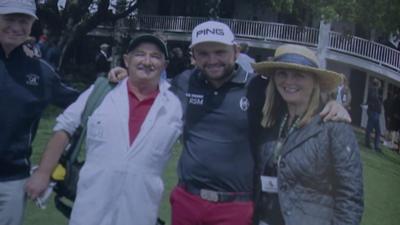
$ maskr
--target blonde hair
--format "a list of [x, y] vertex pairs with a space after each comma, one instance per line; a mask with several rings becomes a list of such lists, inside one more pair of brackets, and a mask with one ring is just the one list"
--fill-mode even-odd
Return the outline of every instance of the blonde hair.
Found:
[[262, 110], [262, 114], [263, 116], [261, 121], [261, 125], [264, 127], [271, 127], [275, 125], [276, 121], [278, 118], [279, 112], [286, 106], [284, 101], [280, 95], [275, 93], [277, 93], [277, 92], [275, 84], [272, 77], [271, 78], [268, 83], [268, 85], [266, 89], [266, 96], [264, 105]]
[[[278, 92], [276, 88], [274, 79], [274, 75], [272, 75], [270, 80], [266, 89], [266, 97], [262, 112], [263, 118], [262, 116], [261, 124], [263, 127], [270, 128], [275, 125], [277, 121], [280, 117], [282, 112], [287, 111], [286, 103], [283, 99]], [[321, 96], [322, 94], [319, 83], [316, 76], [312, 75], [314, 82], [313, 90], [311, 94], [309, 102], [306, 110], [304, 114], [301, 118], [299, 124], [300, 127], [308, 123], [311, 119], [316, 113], [319, 108], [320, 108], [321, 104], [325, 102]]]

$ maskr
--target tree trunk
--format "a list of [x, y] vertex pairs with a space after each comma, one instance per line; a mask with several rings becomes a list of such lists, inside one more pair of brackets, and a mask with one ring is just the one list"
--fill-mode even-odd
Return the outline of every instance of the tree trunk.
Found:
[[121, 10], [114, 14], [108, 9], [110, 0], [100, 0], [98, 4], [98, 9], [96, 13], [92, 14], [88, 12], [80, 17], [82, 19], [76, 22], [73, 18], [69, 18], [66, 28], [59, 43], [62, 50], [58, 66], [58, 70], [61, 70], [65, 67], [68, 57], [70, 57], [74, 46], [81, 40], [84, 38], [87, 33], [94, 29], [100, 24], [104, 22], [114, 22], [126, 17], [135, 10], [138, 6], [139, 1], [131, 1], [130, 3], [126, 3], [126, 0], [118, 0], [124, 2], [124, 5]]

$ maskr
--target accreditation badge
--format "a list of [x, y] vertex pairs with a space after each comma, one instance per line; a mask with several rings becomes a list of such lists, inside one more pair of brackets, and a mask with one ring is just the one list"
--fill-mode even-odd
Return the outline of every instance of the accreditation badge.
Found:
[[262, 190], [263, 192], [272, 193], [278, 193], [278, 182], [277, 177], [267, 176], [261, 176], [261, 180]]

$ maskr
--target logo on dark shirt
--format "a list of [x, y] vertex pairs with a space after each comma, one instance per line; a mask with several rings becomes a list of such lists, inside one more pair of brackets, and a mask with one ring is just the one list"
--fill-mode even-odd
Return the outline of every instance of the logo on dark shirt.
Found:
[[26, 84], [32, 86], [38, 86], [39, 84], [39, 82], [40, 76], [39, 76], [35, 74], [30, 74], [26, 75]]
[[197, 31], [196, 36], [197, 37], [201, 35], [206, 35], [211, 34], [215, 35], [224, 36], [224, 32], [223, 29], [218, 28], [214, 28], [210, 29], [206, 28], [208, 29], [205, 29]]
[[186, 97], [187, 97], [189, 101], [188, 102], [189, 104], [198, 105], [203, 105], [204, 103], [204, 95], [188, 93], [186, 93]]
[[239, 102], [240, 107], [242, 110], [243, 111], [247, 111], [250, 105], [249, 101], [246, 97], [242, 97], [240, 100], [240, 104]]

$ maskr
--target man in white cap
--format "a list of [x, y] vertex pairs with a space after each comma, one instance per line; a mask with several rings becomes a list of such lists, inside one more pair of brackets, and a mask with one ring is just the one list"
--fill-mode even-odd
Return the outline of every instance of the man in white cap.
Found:
[[35, 136], [39, 120], [45, 107], [50, 103], [65, 108], [77, 98], [78, 92], [62, 84], [54, 70], [41, 60], [27, 56], [22, 49], [22, 45], [29, 37], [33, 23], [37, 18], [35, 0], [0, 0], [0, 95], [0, 124], [0, 175], [0, 225], [21, 225], [25, 204], [25, 195], [24, 186], [30, 170], [31, 144]]
[[185, 123], [183, 134], [183, 151], [178, 165], [179, 175], [179, 183], [171, 193], [172, 225], [209, 224], [228, 224], [235, 225], [250, 224], [253, 212], [253, 206], [251, 193], [253, 180], [253, 163], [248, 136], [247, 113], [249, 102], [246, 96], [246, 86], [254, 75], [246, 72], [239, 66], [235, 62], [239, 53], [232, 31], [226, 24], [214, 21], [208, 21], [195, 27], [192, 33], [192, 41], [190, 46], [198, 69], [191, 74], [181, 74], [173, 81], [174, 91], [180, 98], [184, 107]]

